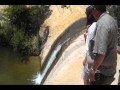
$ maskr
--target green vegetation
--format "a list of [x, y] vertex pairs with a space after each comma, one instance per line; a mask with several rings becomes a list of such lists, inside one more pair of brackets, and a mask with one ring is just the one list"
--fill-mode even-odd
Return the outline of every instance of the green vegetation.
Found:
[[[107, 10], [108, 8], [109, 13], [114, 17], [115, 17], [118, 23], [118, 27], [120, 28], [120, 5], [108, 5]], [[120, 29], [118, 29], [118, 44], [120, 47]]]
[[108, 8], [107, 8], [110, 14], [114, 17], [116, 17], [116, 18], [118, 22], [118, 26], [120, 27], [120, 5], [108, 5]]
[[0, 45], [5, 46], [9, 46], [15, 50], [17, 52], [19, 52], [23, 54], [24, 55], [39, 55], [40, 53], [40, 47], [42, 43], [41, 40], [43, 38], [40, 38], [39, 33], [40, 26], [42, 25], [45, 20], [45, 19], [49, 17], [51, 13], [49, 9], [49, 6], [41, 5], [28, 5], [30, 6], [24, 5], [8, 5], [8, 7], [3, 10], [3, 13], [1, 13], [0, 20]]

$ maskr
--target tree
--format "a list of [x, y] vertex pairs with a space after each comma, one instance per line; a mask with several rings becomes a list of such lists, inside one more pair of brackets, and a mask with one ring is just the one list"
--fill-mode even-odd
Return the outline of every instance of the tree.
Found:
[[[116, 18], [118, 25], [119, 28], [120, 26], [120, 5], [109, 5], [108, 8], [108, 10], [111, 15]], [[120, 47], [120, 29], [118, 29], [118, 44]]]
[[[36, 52], [40, 52], [39, 47], [40, 49], [41, 41], [41, 40], [39, 36], [39, 29], [40, 27], [46, 19], [47, 18], [50, 16], [51, 12], [49, 8], [49, 6], [41, 5], [11, 5], [7, 5], [9, 6], [4, 9], [4, 14], [2, 20], [4, 21], [3, 26], [1, 23], [0, 28], [1, 28], [0, 33], [0, 41], [5, 41], [9, 43], [14, 49], [16, 51], [22, 52], [23, 54], [27, 54], [31, 55], [31, 53]], [[38, 53], [37, 54], [38, 56]]]

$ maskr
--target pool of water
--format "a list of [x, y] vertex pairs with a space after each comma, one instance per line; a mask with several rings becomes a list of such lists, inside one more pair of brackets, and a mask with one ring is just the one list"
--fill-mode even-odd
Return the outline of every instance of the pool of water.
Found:
[[34, 79], [35, 79], [37, 74], [40, 70], [40, 57], [38, 56], [32, 56], [27, 59], [26, 60], [21, 57], [17, 54], [13, 52], [13, 50], [8, 48], [0, 47], [0, 85], [35, 85]]

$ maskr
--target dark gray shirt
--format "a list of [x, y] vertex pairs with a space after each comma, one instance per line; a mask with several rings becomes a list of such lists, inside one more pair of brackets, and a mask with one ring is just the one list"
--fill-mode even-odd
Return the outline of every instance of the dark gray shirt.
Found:
[[97, 69], [100, 70], [101, 73], [105, 75], [110, 76], [114, 75], [116, 71], [117, 59], [116, 45], [117, 43], [117, 32], [118, 28], [116, 20], [111, 16], [109, 14], [105, 13], [103, 13], [100, 17], [98, 21], [97, 22], [97, 28], [95, 38], [94, 38], [95, 40], [93, 52], [98, 54], [102, 54], [105, 55], [104, 61], [103, 62], [99, 68]]

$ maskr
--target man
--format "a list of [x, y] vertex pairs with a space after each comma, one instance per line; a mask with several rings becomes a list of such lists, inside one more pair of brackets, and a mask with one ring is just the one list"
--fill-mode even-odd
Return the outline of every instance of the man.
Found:
[[[93, 40], [94, 40], [93, 52], [95, 55], [94, 62], [93, 62], [89, 71], [89, 79], [92, 85], [93, 84], [106, 85], [110, 85], [112, 81], [109, 80], [112, 80], [116, 72], [117, 58], [116, 46], [117, 42], [117, 32], [118, 28], [116, 20], [111, 16], [107, 13], [106, 12], [106, 6], [104, 5], [93, 5], [93, 15], [94, 17], [97, 21], [97, 29]], [[96, 71], [99, 71], [98, 78], [99, 76], [98, 80], [95, 81], [95, 76]], [[100, 82], [97, 82], [98, 81]]]

